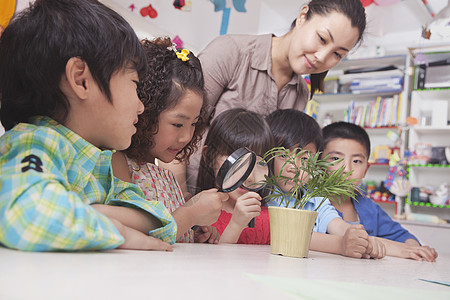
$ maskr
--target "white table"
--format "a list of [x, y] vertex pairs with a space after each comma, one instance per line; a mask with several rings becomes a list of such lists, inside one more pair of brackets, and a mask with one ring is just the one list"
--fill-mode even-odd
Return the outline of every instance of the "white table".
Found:
[[[450, 299], [450, 287], [418, 280], [421, 278], [442, 281], [450, 281], [450, 254], [441, 254], [436, 263], [430, 263], [389, 257], [379, 260], [362, 260], [310, 251], [309, 258], [290, 258], [270, 254], [270, 246], [239, 245], [176, 244], [173, 252], [115, 250], [103, 252], [57, 253], [31, 253], [12, 250], [0, 247], [0, 300], [29, 299], [111, 299], [229, 299], [300, 299], [298, 290], [315, 295], [320, 299], [360, 299], [365, 295], [364, 299], [377, 299], [382, 294], [384, 299], [411, 299], [411, 292], [421, 300]], [[319, 297], [322, 292], [332, 293], [333, 297]]]

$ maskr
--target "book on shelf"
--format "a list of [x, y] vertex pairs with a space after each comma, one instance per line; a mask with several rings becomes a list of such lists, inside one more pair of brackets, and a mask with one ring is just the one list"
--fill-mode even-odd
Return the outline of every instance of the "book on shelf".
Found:
[[347, 109], [344, 113], [344, 121], [355, 124], [363, 127], [370, 128], [385, 127], [398, 126], [400, 102], [400, 98], [399, 95], [393, 95], [393, 97], [383, 97], [379, 96], [376, 100], [370, 102], [365, 105], [357, 105], [355, 101], [350, 102]]

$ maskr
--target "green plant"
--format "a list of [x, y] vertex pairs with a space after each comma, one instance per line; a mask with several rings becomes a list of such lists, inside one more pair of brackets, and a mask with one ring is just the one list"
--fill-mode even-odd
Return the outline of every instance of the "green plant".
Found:
[[[313, 154], [308, 151], [298, 148], [293, 151], [282, 147], [276, 147], [266, 152], [263, 158], [267, 163], [280, 157], [284, 161], [279, 174], [271, 174], [265, 178], [265, 183], [270, 192], [266, 198], [268, 200], [281, 198], [280, 206], [288, 207], [292, 198], [295, 202], [293, 208], [302, 209], [311, 198], [318, 197], [323, 197], [322, 201], [316, 210], [321, 206], [326, 199], [339, 203], [342, 196], [346, 196], [354, 198], [356, 192], [360, 192], [360, 188], [353, 184], [357, 179], [350, 180], [349, 177], [352, 172], [344, 173], [345, 166], [341, 166], [338, 170], [330, 171], [328, 168], [337, 164], [343, 160], [328, 161], [329, 157], [320, 158], [320, 153]], [[290, 182], [293, 185], [287, 193], [283, 192], [278, 186], [279, 182], [284, 183]], [[282, 175], [284, 168], [291, 168], [293, 176], [289, 177]]]

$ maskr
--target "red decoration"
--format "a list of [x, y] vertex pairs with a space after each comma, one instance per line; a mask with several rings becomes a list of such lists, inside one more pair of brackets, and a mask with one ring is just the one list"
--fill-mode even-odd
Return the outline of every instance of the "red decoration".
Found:
[[374, 0], [375, 4], [381, 6], [385, 6], [394, 4], [400, 1], [401, 0]]
[[368, 6], [374, 2], [374, 0], [361, 0], [361, 2], [363, 5], [363, 7], [367, 7]]
[[145, 7], [143, 7], [140, 11], [141, 15], [144, 17], [149, 16], [151, 18], [156, 18], [158, 15], [157, 11], [153, 8], [151, 4], [149, 6]]

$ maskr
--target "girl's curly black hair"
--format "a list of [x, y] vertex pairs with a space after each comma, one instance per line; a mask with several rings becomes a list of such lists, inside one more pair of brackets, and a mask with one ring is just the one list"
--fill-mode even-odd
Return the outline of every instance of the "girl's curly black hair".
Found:
[[[138, 89], [138, 94], [145, 107], [144, 112], [139, 116], [139, 120], [136, 126], [138, 131], [133, 135], [131, 146], [123, 152], [130, 158], [138, 162], [151, 162], [152, 158], [150, 154], [150, 150], [154, 145], [154, 141], [153, 137], [158, 131], [158, 124], [159, 116], [164, 110], [172, 108], [176, 106], [179, 100], [187, 91], [196, 92], [204, 98], [204, 81], [201, 64], [198, 58], [191, 51], [188, 55], [189, 60], [183, 61], [177, 57], [175, 51], [171, 50], [172, 42], [170, 38], [157, 38], [151, 41], [146, 39], [142, 41], [142, 45], [146, 54], [148, 63], [148, 71], [140, 81]], [[199, 118], [191, 141], [177, 154], [176, 159], [180, 161], [188, 160], [189, 158], [196, 150], [206, 127], [205, 108], [205, 103], [203, 103]]]

